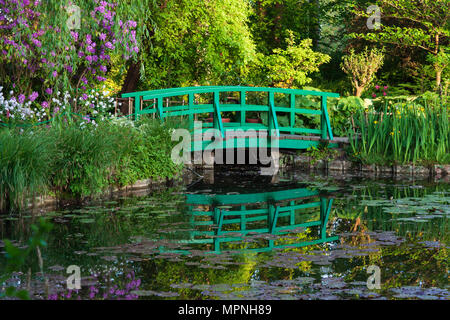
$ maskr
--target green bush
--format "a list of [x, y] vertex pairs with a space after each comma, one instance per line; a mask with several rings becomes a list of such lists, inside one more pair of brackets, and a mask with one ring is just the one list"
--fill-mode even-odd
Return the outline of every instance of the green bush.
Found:
[[4, 129], [0, 131], [0, 210], [22, 209], [27, 199], [35, 194], [42, 194], [49, 190], [55, 192], [58, 196], [79, 198], [89, 196], [96, 196], [112, 185], [124, 186], [135, 182], [140, 179], [155, 178], [173, 178], [182, 168], [174, 164], [170, 157], [173, 144], [171, 140], [171, 124], [160, 124], [158, 120], [144, 120], [136, 125], [130, 121], [104, 121], [96, 126], [92, 125], [81, 127], [76, 123], [59, 124], [52, 127], [36, 127], [23, 130]]
[[52, 173], [52, 184], [60, 193], [72, 195], [79, 197], [97, 194], [104, 190], [109, 185], [109, 178], [120, 157], [120, 150], [116, 150], [118, 136], [112, 133], [111, 126], [105, 125], [100, 125], [99, 127], [89, 126], [85, 128], [81, 128], [75, 124], [59, 128], [53, 128], [48, 132], [55, 146], [51, 169]]
[[365, 108], [364, 102], [361, 98], [354, 96], [347, 97], [338, 99], [333, 98], [329, 99], [328, 108], [331, 124], [332, 129], [335, 136], [345, 136], [349, 128], [352, 128], [351, 118], [359, 111]]
[[170, 123], [162, 124], [158, 121], [153, 121], [145, 120], [131, 130], [131, 134], [126, 138], [129, 145], [127, 152], [123, 155], [119, 169], [114, 178], [117, 184], [121, 186], [131, 184], [140, 179], [167, 177], [172, 178], [179, 172], [181, 167], [174, 164], [171, 158], [171, 151], [175, 143], [171, 141], [171, 127]]

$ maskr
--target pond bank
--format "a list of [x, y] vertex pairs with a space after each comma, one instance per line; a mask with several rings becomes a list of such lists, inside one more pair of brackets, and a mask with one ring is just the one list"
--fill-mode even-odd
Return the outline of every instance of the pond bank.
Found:
[[[408, 179], [431, 179], [436, 182], [450, 182], [450, 165], [434, 165], [429, 167], [408, 165], [392, 166], [365, 165], [345, 159], [318, 160], [311, 156], [301, 155], [281, 154], [280, 159], [280, 169], [293, 169], [299, 172], [323, 174], [331, 176], [337, 176], [343, 174], [351, 176], [362, 176], [370, 178], [395, 178], [395, 180]], [[170, 187], [179, 184], [184, 185], [188, 185], [194, 181], [201, 179], [209, 183], [214, 183], [214, 167], [205, 165], [203, 166], [187, 166], [184, 171], [173, 178], [145, 179], [137, 181], [133, 184], [123, 187], [111, 186], [100, 198], [131, 194], [138, 196], [152, 191]], [[90, 196], [79, 200], [71, 199], [59, 199], [52, 195], [41, 195], [36, 197], [34, 203], [31, 200], [27, 209], [42, 211], [51, 210], [78, 202], [83, 203], [92, 199]], [[272, 177], [272, 181], [277, 181], [280, 175], [278, 174]]]
[[382, 165], [366, 165], [354, 162], [344, 158], [319, 160], [311, 156], [303, 155], [296, 155], [282, 154], [280, 160], [280, 164], [282, 167], [299, 169], [309, 172], [314, 171], [330, 171], [338, 173], [369, 173], [374, 176], [381, 176], [385, 177], [389, 176], [394, 177], [396, 176], [405, 177], [434, 178], [448, 182], [450, 179], [450, 164], [442, 165], [437, 164], [428, 167], [424, 166], [418, 166], [409, 164], [405, 165], [381, 166]]
[[[136, 181], [134, 184], [122, 187], [112, 186], [97, 198], [103, 199], [108, 197], [113, 198], [119, 196], [132, 194], [136, 196], [140, 196], [148, 194], [149, 191], [154, 191], [166, 188], [168, 188], [177, 184], [181, 184], [185, 185], [192, 181], [192, 177], [187, 173], [180, 173], [171, 179], [167, 178], [145, 179]], [[90, 197], [84, 197], [81, 199], [61, 199], [53, 195], [40, 195], [34, 198], [34, 202], [30, 200], [27, 207], [28, 210], [44, 212], [50, 210], [54, 210], [58, 208], [77, 203], [83, 203], [88, 202], [94, 198]]]

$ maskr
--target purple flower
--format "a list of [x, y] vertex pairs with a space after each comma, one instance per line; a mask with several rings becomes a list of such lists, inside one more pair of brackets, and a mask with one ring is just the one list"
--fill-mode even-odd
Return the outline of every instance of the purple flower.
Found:
[[42, 45], [42, 44], [39, 40], [35, 39], [32, 40], [33, 44], [36, 44], [34, 45], [40, 48]]
[[86, 50], [90, 53], [95, 53], [95, 48], [91, 45], [87, 47]]
[[26, 99], [25, 95], [21, 94], [20, 94], [18, 98], [18, 102], [21, 104], [23, 104], [25, 101], [25, 97]]
[[50, 106], [49, 105], [47, 101], [43, 101], [45, 102], [42, 102], [42, 106], [45, 110], [46, 109]]
[[29, 97], [29, 100], [32, 102], [36, 100], [39, 95], [37, 92], [33, 92]]
[[107, 36], [106, 35], [105, 33], [100, 33], [99, 38], [100, 40], [105, 41]]
[[48, 88], [44, 91], [49, 95], [51, 95], [53, 92], [54, 91], [50, 88]]
[[114, 50], [115, 46], [110, 42], [106, 42], [105, 44], [105, 48], [106, 47], [111, 50]]
[[58, 72], [57, 71], [53, 71], [52, 75], [55, 79], [58, 75]]
[[78, 40], [78, 33], [74, 31], [72, 31], [70, 32], [75, 42], [79, 41]]
[[381, 88], [379, 87], [381, 86], [377, 85], [374, 87], [378, 90]]

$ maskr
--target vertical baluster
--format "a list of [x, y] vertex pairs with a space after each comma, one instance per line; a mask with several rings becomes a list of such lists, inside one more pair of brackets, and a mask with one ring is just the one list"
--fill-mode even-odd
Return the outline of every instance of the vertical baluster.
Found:
[[[192, 93], [191, 92], [188, 96], [188, 111], [190, 112], [194, 110], [194, 94]], [[189, 113], [188, 117], [189, 121], [189, 128], [191, 129], [193, 128], [193, 124], [194, 118], [193, 114]]]
[[161, 97], [157, 99], [157, 107], [160, 120], [163, 121], [163, 98]]
[[135, 120], [139, 120], [140, 118], [140, 114], [141, 106], [140, 101], [141, 103], [140, 97], [136, 96], [134, 99], [135, 107]]
[[241, 126], [244, 126], [246, 122], [246, 111], [243, 109], [245, 109], [246, 101], [246, 93], [245, 91], [241, 91], [240, 93], [241, 103], [241, 110], [240, 114], [241, 120]]
[[224, 133], [223, 124], [221, 115], [220, 106], [220, 91], [215, 91], [214, 94], [214, 104], [213, 102], [215, 112], [214, 113], [214, 118], [213, 120], [214, 128], [219, 130], [221, 133], [223, 138], [224, 136], [225, 138]]
[[[295, 94], [290, 94], [290, 106], [291, 110], [290, 115], [290, 127], [293, 128], [295, 127], [295, 115], [296, 117], [295, 108], [295, 101], [296, 97]], [[295, 134], [295, 132], [293, 131], [289, 132], [292, 134]]]
[[326, 101], [326, 97], [325, 100], [323, 96], [322, 95], [321, 104], [321, 138], [325, 140], [327, 139], [327, 132], [325, 115]]

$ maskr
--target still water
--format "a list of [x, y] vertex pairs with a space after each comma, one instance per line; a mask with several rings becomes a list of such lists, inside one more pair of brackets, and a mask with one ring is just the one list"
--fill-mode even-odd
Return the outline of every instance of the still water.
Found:
[[[273, 178], [239, 173], [215, 174], [213, 181], [202, 180], [140, 195], [127, 195], [42, 214], [54, 225], [42, 254], [44, 274], [40, 272], [38, 258], [31, 256], [25, 267], [12, 274], [6, 284], [28, 289], [34, 298], [67, 299], [431, 299], [449, 299], [448, 269], [450, 194], [449, 184], [424, 181], [371, 180], [367, 178], [315, 176], [290, 171]], [[0, 239], [11, 239], [16, 246], [23, 245], [30, 236], [30, 226], [38, 218], [25, 214], [0, 217]], [[79, 266], [81, 273], [81, 290], [67, 290], [67, 268], [72, 265]], [[5, 274], [6, 260], [1, 253], [0, 274]], [[5, 242], [0, 240], [0, 252]]]

